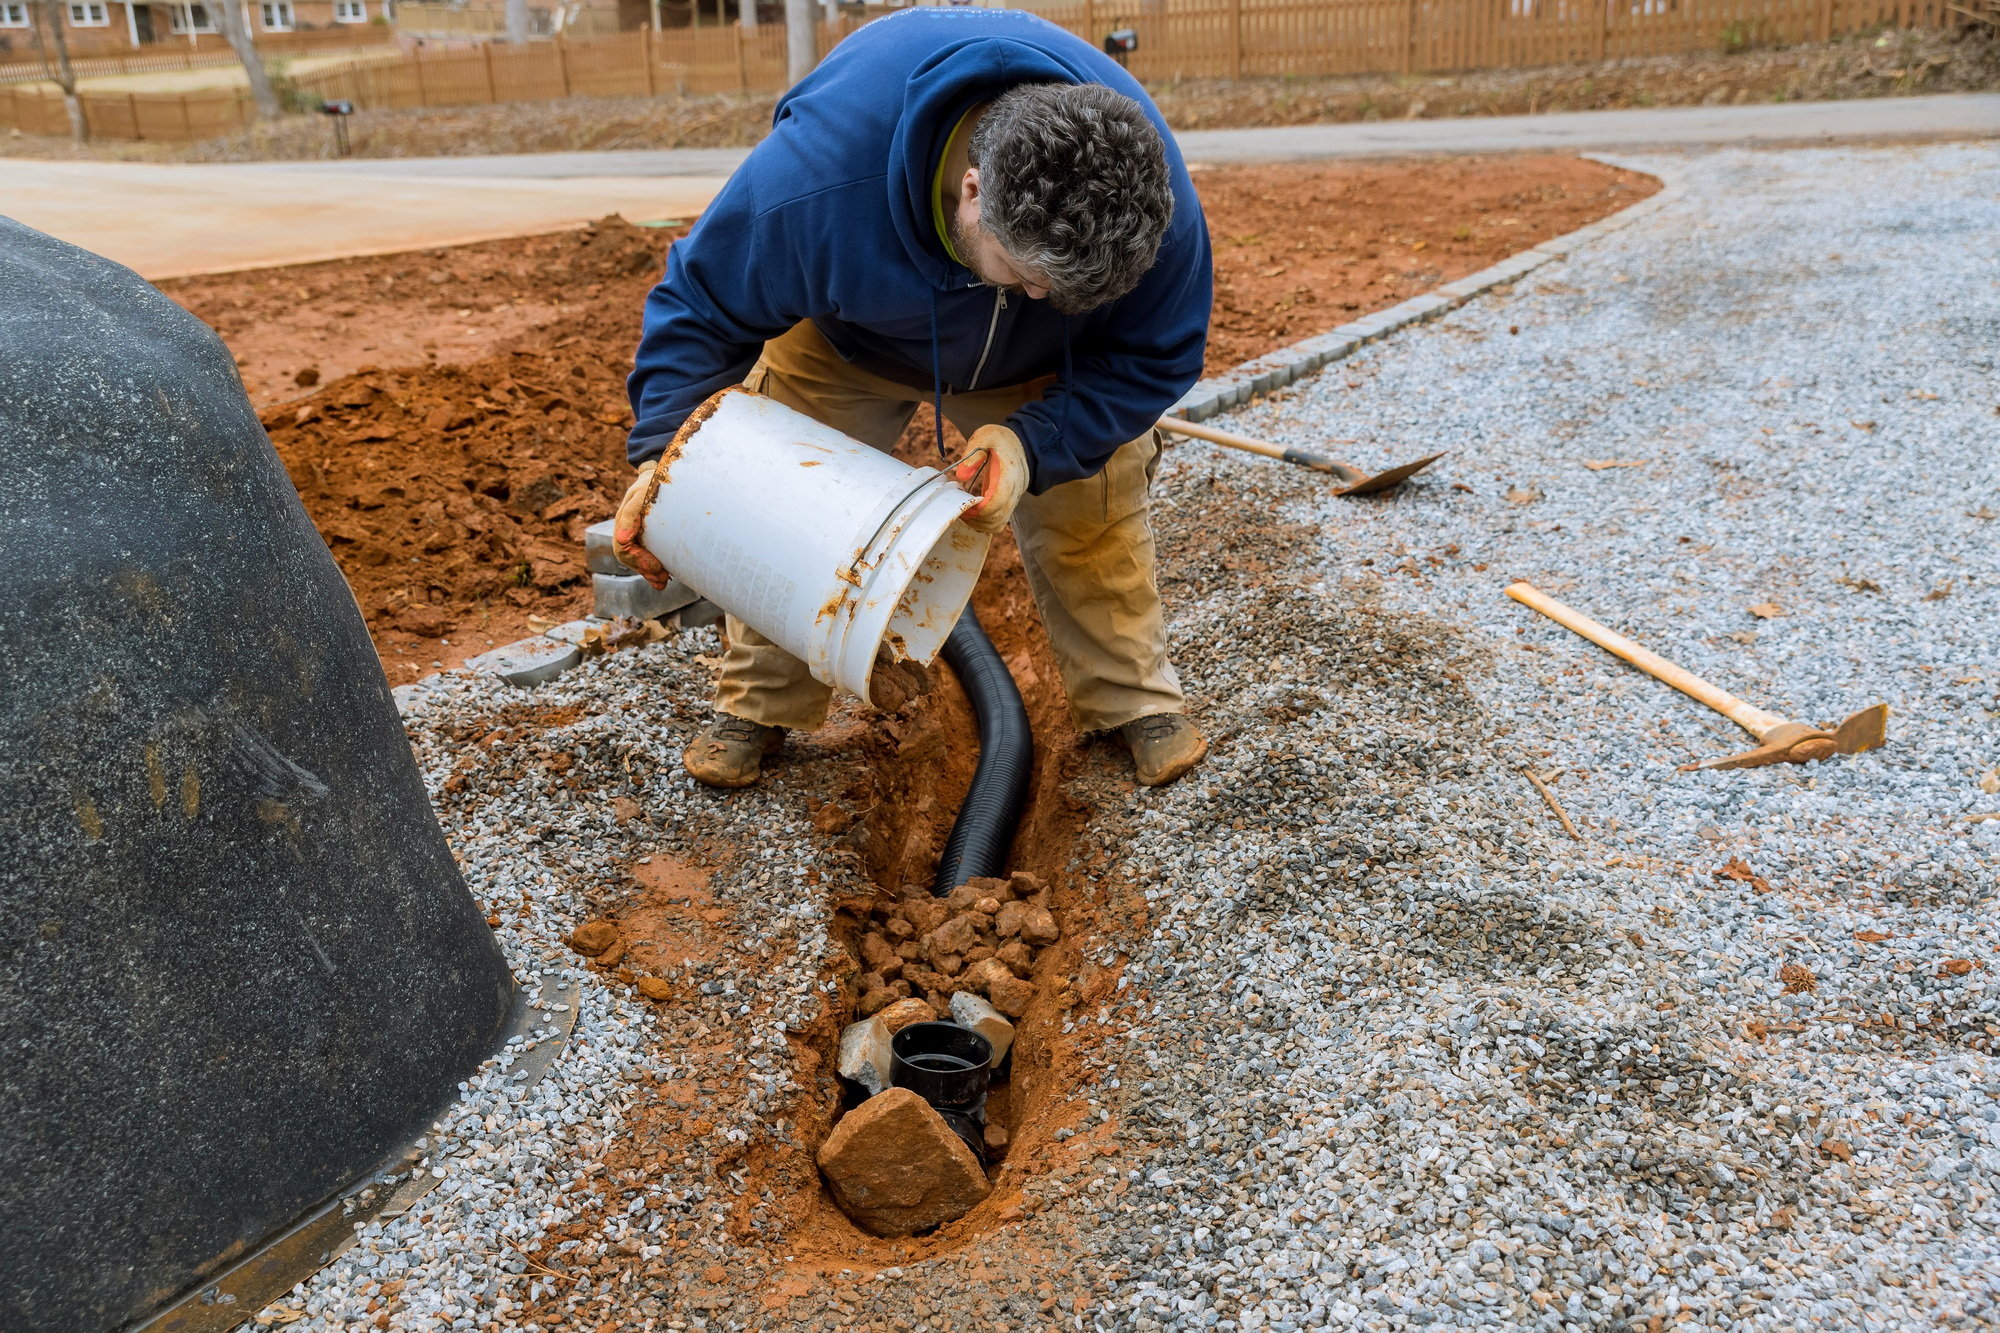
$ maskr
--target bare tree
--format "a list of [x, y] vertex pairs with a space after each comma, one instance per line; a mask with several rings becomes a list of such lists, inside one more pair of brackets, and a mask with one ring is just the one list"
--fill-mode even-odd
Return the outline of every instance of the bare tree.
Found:
[[245, 70], [255, 104], [261, 117], [275, 118], [282, 113], [282, 107], [254, 44], [243, 9], [239, 7], [239, 0], [206, 0], [206, 9], [214, 17]]
[[[33, 7], [38, 17], [33, 28], [33, 37], [44, 72], [61, 89], [74, 143], [81, 145], [88, 140], [88, 127], [76, 89], [76, 79], [68, 52], [61, 7], [57, 0], [37, 0]], [[49, 26], [56, 55], [55, 66], [51, 67], [47, 48], [42, 35], [42, 22]]]
[[[812, 71], [817, 62], [817, 22], [819, 7], [814, 0], [785, 0], [785, 17], [787, 29], [788, 84], [796, 84]], [[743, 0], [747, 4], [754, 4], [754, 0]]]

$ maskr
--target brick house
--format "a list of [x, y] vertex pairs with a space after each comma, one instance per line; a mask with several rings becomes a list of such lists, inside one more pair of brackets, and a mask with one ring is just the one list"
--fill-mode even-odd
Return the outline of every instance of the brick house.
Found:
[[[169, 42], [198, 48], [227, 44], [207, 6], [194, 0], [181, 3], [146, 3], [141, 0], [64, 0], [43, 10], [61, 16], [69, 49], [74, 56], [111, 55]], [[251, 32], [259, 36], [365, 25], [394, 15], [392, 0], [251, 0], [240, 4]], [[0, 58], [33, 54], [32, 7], [24, 0], [0, 0]]]

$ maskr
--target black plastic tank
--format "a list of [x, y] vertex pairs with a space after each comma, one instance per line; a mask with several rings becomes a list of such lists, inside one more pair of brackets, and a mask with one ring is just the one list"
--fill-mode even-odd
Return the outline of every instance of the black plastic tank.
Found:
[[126, 268], [0, 218], [0, 1329], [113, 1330], [193, 1286], [361, 1175], [429, 1125], [497, 1041], [513, 995], [508, 966], [463, 882], [430, 806], [359, 610], [250, 406], [230, 355], [216, 335]]

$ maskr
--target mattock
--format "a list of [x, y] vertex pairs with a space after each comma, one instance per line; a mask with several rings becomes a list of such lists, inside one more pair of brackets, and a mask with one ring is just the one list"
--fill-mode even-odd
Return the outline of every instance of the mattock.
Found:
[[1753, 750], [1683, 765], [1680, 770], [1753, 768], [1780, 763], [1806, 763], [1877, 748], [1884, 744], [1889, 706], [1880, 703], [1853, 714], [1830, 730], [1786, 719], [1745, 702], [1550, 597], [1522, 580], [1505, 587], [1506, 595], [1552, 619], [1617, 656], [1740, 724], [1761, 742]]
[[1290, 463], [1336, 476], [1345, 484], [1333, 492], [1340, 496], [1357, 496], [1389, 490], [1444, 456], [1442, 452], [1371, 475], [1350, 465], [1319, 454], [1228, 432], [1180, 419], [1168, 417], [1160, 420], [1157, 426], [1171, 432]]

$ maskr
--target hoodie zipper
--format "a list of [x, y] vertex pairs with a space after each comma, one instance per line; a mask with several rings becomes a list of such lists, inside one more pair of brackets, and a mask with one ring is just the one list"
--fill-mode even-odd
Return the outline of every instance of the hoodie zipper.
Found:
[[984, 346], [972, 377], [967, 386], [966, 393], [976, 390], [985, 365], [990, 355], [997, 329], [998, 320], [1007, 303], [1005, 288], [996, 288], [995, 301]]

